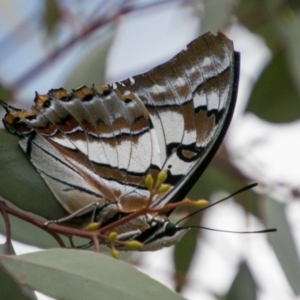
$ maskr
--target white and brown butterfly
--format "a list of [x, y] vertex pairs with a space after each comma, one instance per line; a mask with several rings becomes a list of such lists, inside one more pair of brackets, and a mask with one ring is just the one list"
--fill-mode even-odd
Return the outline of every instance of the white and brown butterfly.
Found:
[[[46, 95], [36, 94], [34, 107], [29, 111], [19, 110], [1, 102], [7, 112], [3, 120], [6, 129], [12, 133], [20, 136], [19, 144], [47, 184], [59, 202], [72, 217], [93, 216], [91, 221], [98, 222], [104, 226], [144, 207], [148, 200], [150, 193], [145, 184], [145, 177], [150, 173], [154, 179], [161, 170], [168, 170], [166, 183], [170, 185], [168, 192], [153, 197], [150, 208], [161, 208], [168, 204], [182, 200], [205, 169], [217, 150], [226, 132], [233, 114], [237, 93], [239, 73], [239, 54], [234, 51], [232, 42], [223, 34], [219, 32], [216, 36], [207, 33], [192, 42], [182, 51], [169, 61], [145, 73], [123, 81], [96, 88], [81, 87], [69, 93], [62, 88], [50, 90]], [[174, 244], [188, 229], [172, 224], [168, 219], [169, 213], [144, 214], [113, 229], [118, 233], [118, 241], [136, 240], [144, 244], [143, 250], [155, 250]]]

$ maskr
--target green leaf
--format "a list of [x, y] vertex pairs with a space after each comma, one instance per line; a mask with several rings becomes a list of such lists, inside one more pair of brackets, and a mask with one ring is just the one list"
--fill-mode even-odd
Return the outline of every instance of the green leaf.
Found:
[[[15, 209], [19, 208], [25, 211], [34, 213], [47, 219], [57, 219], [68, 215], [57, 201], [43, 180], [22, 151], [18, 144], [19, 138], [0, 128], [0, 196], [7, 200], [7, 205]], [[13, 239], [29, 244], [45, 248], [57, 246], [57, 242], [51, 236], [40, 229], [17, 218], [10, 216], [11, 230]], [[5, 233], [5, 227], [2, 217], [0, 217], [0, 232]]]
[[114, 36], [115, 28], [113, 27], [101, 35], [101, 43], [97, 42], [97, 45], [92, 48], [87, 54], [78, 61], [76, 66], [67, 80], [64, 85], [65, 88], [69, 90], [76, 88], [83, 85], [91, 87], [94, 83], [97, 87], [106, 83], [105, 76], [107, 58]]
[[272, 122], [288, 122], [299, 118], [300, 105], [299, 98], [297, 91], [292, 83], [290, 74], [288, 70], [283, 50], [281, 52], [274, 56], [274, 58], [265, 70], [255, 86], [250, 99], [248, 110], [254, 113], [265, 120]]
[[208, 31], [215, 32], [227, 26], [236, 6], [237, 6], [238, 2], [237, 0], [221, 0], [223, 1], [215, 0], [211, 0], [209, 1], [205, 1], [203, 12], [201, 19], [201, 32], [204, 33]]
[[0, 280], [1, 284], [0, 293], [0, 299], [7, 299], [28, 300], [32, 300], [36, 299], [34, 295], [29, 292], [26, 293], [27, 290], [18, 283], [17, 284], [16, 280], [11, 277], [6, 270], [5, 271], [3, 267], [0, 263]]
[[13, 98], [13, 94], [11, 90], [8, 89], [0, 83], [0, 99], [11, 99]]
[[44, 181], [35, 169], [22, 151], [18, 144], [19, 138], [9, 133], [4, 130], [0, 129], [0, 196], [16, 205], [23, 210], [31, 212], [49, 219], [56, 219], [61, 218], [67, 215], [66, 211], [62, 207], [55, 198]]
[[292, 83], [297, 90], [299, 97], [300, 95], [300, 82], [299, 84], [300, 68], [299, 54], [300, 48], [300, 37], [299, 33], [300, 19], [300, 8], [299, 3], [288, 1], [284, 2], [279, 0], [276, 1], [272, 0], [265, 0], [266, 5], [266, 9], [272, 22], [274, 28], [273, 32], [277, 33], [279, 38], [279, 43], [285, 53], [285, 56]]
[[248, 300], [253, 300], [257, 299], [256, 290], [256, 286], [254, 280], [250, 271], [246, 263], [242, 263], [244, 264], [241, 264], [237, 275], [228, 293], [225, 298], [225, 299], [232, 300], [241, 300], [239, 299]]
[[300, 63], [299, 59], [300, 47], [300, 37], [299, 33], [300, 23], [300, 15], [298, 11], [298, 14], [293, 15], [290, 19], [284, 20], [280, 25], [281, 30], [285, 45], [286, 54], [286, 58], [289, 69], [291, 75], [291, 79], [298, 92], [298, 96], [300, 96], [300, 85], [299, 81], [300, 73]]
[[0, 260], [8, 271], [12, 273], [20, 283], [55, 298], [67, 300], [98, 299], [112, 299], [132, 300], [136, 299], [151, 300], [155, 299], [170, 300], [183, 299], [182, 297], [172, 292], [167, 288], [124, 262], [116, 260], [108, 256], [91, 252], [75, 250], [54, 249], [18, 256], [0, 256]]
[[3, 244], [0, 244], [0, 252], [1, 254], [5, 254], [9, 255], [11, 254], [15, 254], [15, 252], [12, 244], [11, 241], [8, 241]]
[[204, 199], [208, 200], [213, 192], [217, 190], [223, 190], [232, 191], [232, 192], [241, 187], [240, 183], [235, 183], [234, 180], [235, 178], [229, 172], [224, 171], [223, 167], [218, 162], [217, 156], [215, 156], [205, 171], [201, 176], [188, 194], [188, 197], [192, 199]]
[[[190, 268], [195, 254], [197, 250], [200, 251], [197, 247], [198, 243], [197, 242], [200, 235], [199, 230], [195, 229], [191, 229], [184, 235], [180, 242], [175, 245], [174, 256], [173, 258], [176, 271], [175, 277], [176, 291], [180, 292], [184, 287], [186, 283], [188, 276], [187, 274]], [[183, 226], [198, 225], [202, 216], [201, 214], [196, 214], [195, 216], [188, 218], [187, 222], [185, 222]]]
[[278, 232], [273, 234], [269, 234], [269, 239], [288, 280], [296, 295], [300, 295], [300, 263], [296, 245], [292, 235], [290, 226], [286, 218], [285, 211], [285, 206], [282, 204], [269, 198], [264, 199], [266, 205], [266, 209], [268, 212], [268, 219], [267, 226], [270, 227], [276, 225]]
[[44, 23], [47, 33], [49, 36], [53, 34], [54, 33], [56, 28], [59, 23], [60, 19], [60, 8], [58, 2], [59, 1], [50, 0], [46, 0], [45, 2], [45, 6], [43, 19]]

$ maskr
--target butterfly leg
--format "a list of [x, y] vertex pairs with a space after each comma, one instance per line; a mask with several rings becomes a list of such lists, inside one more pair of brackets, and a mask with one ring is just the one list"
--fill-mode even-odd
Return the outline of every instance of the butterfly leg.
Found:
[[105, 204], [100, 204], [96, 202], [97, 203], [91, 203], [84, 207], [65, 217], [59, 219], [53, 220], [49, 220], [43, 224], [46, 226], [53, 223], [57, 224], [58, 223], [62, 223], [74, 220], [75, 219], [83, 216], [87, 214], [92, 212], [91, 222], [93, 222], [95, 219], [95, 215], [98, 210], [101, 209], [107, 205]]
[[121, 234], [118, 235], [117, 240], [119, 241], [126, 242], [124, 241], [129, 241], [134, 239], [141, 234], [141, 230], [132, 230], [132, 231]]

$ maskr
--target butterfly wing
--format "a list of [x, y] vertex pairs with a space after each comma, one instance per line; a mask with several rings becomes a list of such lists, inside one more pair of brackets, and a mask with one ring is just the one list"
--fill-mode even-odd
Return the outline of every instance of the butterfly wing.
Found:
[[191, 43], [181, 52], [168, 62], [157, 67], [148, 72], [120, 82], [99, 88], [82, 87], [69, 94], [63, 89], [52, 90], [46, 95], [36, 95], [34, 108], [28, 112], [17, 110], [2, 103], [7, 111], [4, 121], [6, 128], [21, 137], [20, 144], [63, 207], [71, 214], [91, 203], [117, 203], [123, 212], [128, 212], [142, 207], [150, 195], [144, 184], [145, 175], [150, 173], [155, 177], [161, 169], [168, 169], [167, 183], [171, 185], [169, 192], [155, 199], [152, 206], [162, 206], [182, 199], [204, 170], [219, 146], [228, 127], [234, 108], [237, 89], [239, 59], [233, 48], [232, 42], [221, 33], [216, 36], [207, 33]]
[[159, 66], [144, 74], [133, 77], [133, 81], [126, 80], [118, 88], [124, 93], [129, 90], [143, 101], [148, 111], [157, 136], [161, 153], [162, 169], [168, 169], [167, 183], [171, 185], [170, 191], [161, 198], [157, 199], [153, 206], [163, 206], [167, 203], [182, 200], [208, 165], [218, 148], [226, 132], [231, 120], [236, 101], [239, 73], [239, 54], [234, 51], [232, 42], [223, 34], [219, 32], [216, 36], [208, 33], [193, 41], [181, 52], [168, 62]]

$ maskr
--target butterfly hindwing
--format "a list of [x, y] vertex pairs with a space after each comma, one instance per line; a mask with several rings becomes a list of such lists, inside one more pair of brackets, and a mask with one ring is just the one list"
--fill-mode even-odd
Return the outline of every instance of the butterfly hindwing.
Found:
[[237, 89], [239, 59], [233, 48], [232, 42], [221, 33], [214, 35], [207, 33], [189, 44], [186, 49], [167, 62], [145, 73], [126, 80], [99, 88], [88, 88], [84, 86], [68, 94], [64, 89], [51, 90], [47, 95], [36, 95], [35, 106], [31, 111], [25, 112], [6, 106], [7, 113], [4, 119], [4, 123], [7, 129], [21, 137], [20, 144], [63, 207], [70, 213], [92, 203], [116, 203], [122, 212], [130, 212], [142, 207], [149, 198], [149, 193], [144, 183], [145, 176], [150, 173], [155, 178], [160, 170], [168, 169], [167, 182], [171, 188], [165, 195], [154, 197], [152, 206], [161, 206], [181, 200], [202, 173], [216, 151], [228, 127], [234, 108]]

